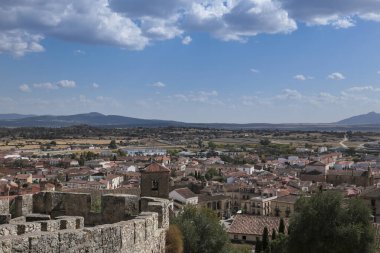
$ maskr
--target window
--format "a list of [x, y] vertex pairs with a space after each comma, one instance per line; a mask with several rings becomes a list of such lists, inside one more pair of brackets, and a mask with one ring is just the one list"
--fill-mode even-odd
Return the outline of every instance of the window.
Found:
[[157, 191], [159, 187], [159, 183], [158, 180], [152, 180], [152, 191]]
[[242, 240], [246, 240], [246, 236], [242, 236]]
[[234, 235], [234, 240], [238, 240], [238, 235]]

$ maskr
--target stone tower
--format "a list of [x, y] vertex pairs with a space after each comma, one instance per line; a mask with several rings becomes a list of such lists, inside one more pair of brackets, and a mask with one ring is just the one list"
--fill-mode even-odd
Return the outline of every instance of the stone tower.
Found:
[[170, 170], [163, 166], [156, 163], [153, 163], [141, 170], [141, 197], [155, 197], [168, 199], [169, 195], [169, 186]]

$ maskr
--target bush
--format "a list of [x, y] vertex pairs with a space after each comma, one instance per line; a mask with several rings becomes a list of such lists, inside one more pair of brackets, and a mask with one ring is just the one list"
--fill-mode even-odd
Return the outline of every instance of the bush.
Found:
[[178, 226], [174, 225], [170, 225], [169, 228], [166, 233], [166, 248], [165, 252], [168, 253], [183, 253], [184, 247], [183, 236]]

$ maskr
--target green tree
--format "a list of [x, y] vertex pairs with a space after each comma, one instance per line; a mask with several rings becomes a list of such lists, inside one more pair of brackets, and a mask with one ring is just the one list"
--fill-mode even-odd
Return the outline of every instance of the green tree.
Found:
[[269, 244], [269, 232], [267, 227], [264, 227], [262, 238], [262, 247], [264, 251], [268, 248]]
[[283, 234], [278, 234], [277, 238], [270, 243], [271, 253], [288, 253], [287, 250], [287, 237]]
[[117, 149], [117, 145], [115, 140], [111, 140], [111, 141], [108, 147], [110, 148], [108, 149]]
[[356, 149], [352, 147], [349, 147], [346, 151], [347, 155], [352, 156], [354, 156], [356, 153]]
[[265, 138], [265, 139], [260, 140], [260, 144], [264, 146], [266, 146], [272, 143], [271, 142], [269, 139]]
[[213, 168], [211, 168], [206, 172], [205, 177], [208, 180], [210, 180], [215, 177], [220, 176], [220, 174], [217, 169]]
[[255, 249], [255, 253], [261, 253], [263, 251], [263, 247], [261, 239], [258, 237], [256, 238]]
[[282, 234], [285, 234], [285, 225], [284, 220], [282, 217], [280, 220], [279, 228], [278, 232]]
[[173, 225], [173, 224], [169, 226], [169, 228], [166, 233], [166, 246], [165, 253], [183, 253], [184, 247], [183, 236], [180, 230], [177, 225]]
[[217, 146], [214, 142], [210, 141], [209, 140], [208, 145], [209, 149], [214, 150], [215, 150]]
[[184, 242], [184, 252], [189, 253], [219, 253], [223, 252], [227, 253], [230, 248], [230, 243], [227, 235], [221, 224], [219, 222], [217, 215], [211, 209], [198, 208], [191, 206], [185, 206], [182, 212], [177, 217], [173, 219], [172, 224], [176, 224], [183, 234]]
[[370, 219], [370, 211], [360, 200], [356, 199], [348, 200], [344, 201], [342, 195], [334, 192], [321, 192], [309, 198], [302, 198], [296, 203], [295, 212], [292, 218], [289, 228], [291, 232], [288, 238], [288, 251], [294, 253], [315, 253], [319, 252], [330, 253], [367, 253], [374, 252], [374, 231]]
[[272, 229], [272, 233], [271, 237], [272, 241], [276, 239], [276, 233], [275, 229]]

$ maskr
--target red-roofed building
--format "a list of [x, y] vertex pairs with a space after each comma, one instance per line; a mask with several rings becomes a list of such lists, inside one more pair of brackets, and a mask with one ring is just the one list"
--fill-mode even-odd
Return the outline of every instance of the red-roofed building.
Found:
[[170, 170], [167, 168], [157, 163], [153, 163], [141, 170], [141, 196], [148, 197], [169, 198], [169, 186]]

